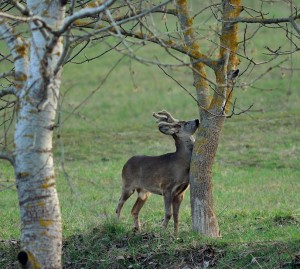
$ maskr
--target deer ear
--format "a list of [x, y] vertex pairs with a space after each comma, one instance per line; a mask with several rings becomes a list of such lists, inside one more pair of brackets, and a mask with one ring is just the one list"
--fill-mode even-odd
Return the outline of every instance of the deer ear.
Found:
[[167, 125], [162, 125], [160, 126], [159, 127], [159, 131], [163, 133], [164, 134], [168, 135], [172, 135], [176, 133], [178, 131], [177, 129]]

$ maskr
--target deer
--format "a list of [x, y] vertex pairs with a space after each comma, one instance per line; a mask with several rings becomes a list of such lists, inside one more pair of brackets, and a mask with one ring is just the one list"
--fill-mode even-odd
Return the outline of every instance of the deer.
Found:
[[138, 196], [136, 201], [132, 208], [131, 213], [133, 220], [133, 231], [140, 231], [139, 212], [149, 197], [151, 193], [163, 196], [165, 211], [164, 219], [162, 224], [163, 228], [167, 228], [169, 221], [173, 214], [174, 226], [174, 233], [178, 234], [179, 216], [179, 211], [181, 203], [184, 197], [184, 194], [189, 185], [189, 178], [190, 164], [194, 141], [193, 135], [196, 131], [199, 125], [199, 120], [195, 119], [190, 121], [181, 121], [174, 118], [169, 112], [163, 110], [157, 113], [153, 112], [153, 116], [157, 119], [158, 128], [161, 133], [172, 136], [175, 141], [176, 151], [158, 156], [133, 156], [126, 162], [122, 170], [122, 192], [116, 210], [116, 214], [117, 220], [119, 220], [122, 207], [128, 198], [136, 191]]

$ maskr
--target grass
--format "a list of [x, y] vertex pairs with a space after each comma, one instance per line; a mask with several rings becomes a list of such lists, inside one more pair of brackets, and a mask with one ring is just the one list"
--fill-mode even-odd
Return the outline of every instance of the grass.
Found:
[[[121, 184], [120, 173], [123, 165], [130, 156], [137, 154], [157, 155], [174, 150], [173, 140], [159, 133], [150, 113], [164, 108], [172, 112], [175, 117], [186, 119], [197, 117], [197, 108], [193, 100], [180, 87], [167, 77], [155, 66], [147, 66], [124, 58], [107, 79], [106, 83], [96, 91], [109, 70], [121, 56], [115, 53], [110, 53], [99, 60], [79, 65], [67, 65], [64, 70], [61, 109], [63, 123], [61, 133], [57, 130], [54, 136], [55, 162], [59, 194], [62, 212], [64, 244], [63, 254], [64, 268], [200, 268], [208, 265], [218, 268], [299, 268], [300, 222], [300, 207], [299, 184], [300, 172], [299, 157], [300, 95], [298, 89], [300, 82], [299, 76], [278, 68], [267, 74], [256, 84], [256, 88], [236, 88], [237, 106], [245, 108], [254, 102], [253, 112], [227, 119], [222, 135], [213, 171], [214, 185], [214, 201], [222, 235], [222, 239], [208, 239], [192, 232], [188, 191], [181, 209], [180, 233], [175, 238], [172, 232], [172, 223], [165, 232], [160, 227], [163, 216], [163, 199], [153, 194], [141, 212], [142, 233], [132, 234], [130, 210], [136, 198], [131, 198], [124, 207], [120, 224], [114, 221], [114, 210], [119, 198]], [[18, 205], [13, 170], [1, 161], [0, 178], [0, 268], [15, 268], [15, 256], [18, 249], [20, 230]], [[183, 69], [167, 70], [193, 93], [191, 72]], [[93, 56], [106, 50], [105, 45], [86, 50], [86, 56]], [[152, 45], [147, 48], [149, 55], [164, 57], [163, 53]], [[261, 52], [264, 45], [262, 40], [257, 40], [256, 49]], [[299, 68], [299, 55], [294, 55], [294, 66]], [[241, 77], [239, 81], [251, 81], [251, 77]], [[93, 93], [86, 102], [82, 102], [89, 93]], [[67, 178], [60, 163], [64, 162]], [[73, 111], [81, 103], [80, 109]], [[272, 43], [272, 37], [267, 41]]]

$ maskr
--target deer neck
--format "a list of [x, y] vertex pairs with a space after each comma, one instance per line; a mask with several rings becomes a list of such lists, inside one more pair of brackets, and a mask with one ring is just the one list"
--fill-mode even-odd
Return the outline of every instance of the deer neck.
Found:
[[189, 162], [190, 162], [191, 154], [192, 154], [193, 146], [195, 140], [193, 136], [189, 136], [191, 137], [182, 138], [174, 137], [176, 148], [176, 155], [177, 155], [185, 159]]

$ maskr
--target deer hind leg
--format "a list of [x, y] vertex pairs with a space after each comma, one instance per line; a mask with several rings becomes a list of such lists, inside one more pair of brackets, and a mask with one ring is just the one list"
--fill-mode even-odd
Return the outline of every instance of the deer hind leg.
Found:
[[150, 195], [150, 193], [144, 190], [137, 190], [138, 192], [138, 197], [131, 211], [132, 216], [133, 218], [134, 224], [134, 228], [132, 228], [136, 231], [138, 231], [140, 230], [139, 213], [141, 209], [147, 200]]
[[164, 197], [165, 211], [165, 215], [164, 220], [162, 226], [165, 228], [167, 228], [168, 223], [172, 215], [172, 206], [171, 208], [172, 197], [171, 193], [167, 192], [169, 193], [164, 193]]
[[173, 210], [174, 227], [174, 231], [177, 235], [178, 232], [179, 218], [179, 212], [180, 206], [184, 196], [184, 192], [182, 192], [174, 197], [172, 202]]
[[121, 196], [118, 203], [116, 210], [116, 215], [118, 220], [119, 219], [121, 210], [124, 204], [129, 197], [134, 193], [134, 189], [128, 189], [130, 190], [123, 189], [122, 192]]

